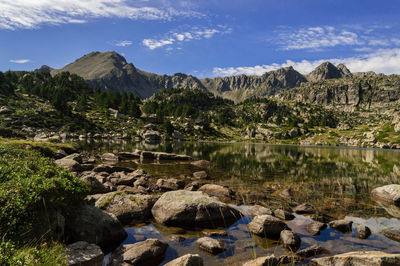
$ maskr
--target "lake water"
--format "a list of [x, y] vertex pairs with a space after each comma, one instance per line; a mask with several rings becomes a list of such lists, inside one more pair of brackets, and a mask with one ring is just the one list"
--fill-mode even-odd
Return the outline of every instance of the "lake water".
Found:
[[[346, 219], [354, 222], [352, 233], [344, 234], [327, 227], [319, 236], [311, 236], [305, 229], [312, 219], [308, 216], [296, 215], [295, 219], [286, 223], [300, 235], [302, 242], [301, 249], [316, 244], [327, 249], [333, 254], [361, 250], [380, 250], [392, 253], [400, 253], [400, 244], [383, 236], [380, 232], [389, 228], [400, 229], [400, 208], [376, 202], [370, 196], [371, 190], [378, 186], [395, 183], [399, 183], [400, 171], [400, 152], [392, 150], [359, 149], [355, 148], [310, 147], [287, 145], [276, 145], [245, 143], [210, 143], [182, 142], [172, 144], [150, 145], [138, 143], [86, 143], [81, 146], [92, 152], [132, 151], [136, 149], [163, 151], [189, 155], [197, 159], [211, 160], [213, 167], [207, 170], [211, 178], [210, 183], [226, 185], [233, 189], [242, 199], [240, 208], [246, 211], [253, 202], [245, 195], [253, 194], [267, 196], [260, 204], [274, 208], [283, 207], [288, 208], [306, 202], [315, 206], [319, 213], [327, 214], [338, 219]], [[252, 216], [246, 216], [225, 230], [229, 233], [227, 237], [221, 237], [226, 243], [228, 248], [226, 252], [213, 256], [197, 249], [195, 240], [202, 236], [202, 232], [185, 230], [178, 228], [169, 228], [150, 221], [146, 224], [135, 225], [126, 228], [129, 236], [124, 243], [133, 243], [150, 238], [164, 239], [170, 245], [164, 263], [187, 253], [196, 253], [202, 256], [206, 265], [240, 265], [246, 260], [268, 254], [282, 255], [287, 253], [277, 242], [253, 236], [248, 232], [247, 225], [251, 220]], [[150, 162], [142, 163], [138, 161], [122, 163], [127, 166], [144, 169], [155, 179], [162, 177], [173, 177], [178, 178], [182, 175], [190, 175], [199, 169], [187, 163], [164, 163]], [[354, 230], [358, 224], [366, 225], [372, 229], [372, 235], [366, 240], [358, 239]], [[278, 197], [279, 192], [290, 187], [294, 197], [291, 201]], [[179, 234], [187, 239], [183, 242], [177, 243], [171, 238]]]

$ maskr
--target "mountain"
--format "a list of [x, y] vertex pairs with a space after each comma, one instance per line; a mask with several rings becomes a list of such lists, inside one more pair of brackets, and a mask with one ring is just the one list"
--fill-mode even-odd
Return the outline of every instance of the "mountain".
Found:
[[342, 64], [338, 65], [337, 67], [332, 64], [333, 63], [328, 62], [324, 62], [309, 74], [307, 76], [307, 80], [313, 82], [315, 82], [323, 80], [341, 78], [348, 77], [352, 77], [351, 73], [347, 68], [347, 67]]

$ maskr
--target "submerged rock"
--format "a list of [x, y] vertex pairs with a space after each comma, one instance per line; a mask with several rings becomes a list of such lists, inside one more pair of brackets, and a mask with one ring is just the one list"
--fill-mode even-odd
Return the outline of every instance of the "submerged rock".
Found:
[[249, 224], [249, 231], [257, 235], [269, 238], [275, 239], [279, 239], [281, 231], [285, 230], [290, 228], [284, 223], [284, 222], [277, 218], [270, 215], [260, 215], [253, 218], [253, 219]]
[[163, 241], [156, 239], [147, 239], [147, 240], [133, 244], [124, 245], [118, 248], [112, 253], [111, 258], [109, 265], [115, 266], [124, 265], [133, 265], [137, 266], [141, 265], [152, 266], [156, 266], [160, 264], [163, 260], [165, 256], [166, 251], [169, 245]]
[[290, 230], [282, 230], [280, 234], [280, 240], [282, 243], [284, 248], [286, 248], [291, 251], [293, 252], [297, 251], [301, 244], [301, 240], [299, 236], [294, 232]]
[[366, 239], [371, 235], [371, 231], [369, 227], [363, 225], [359, 225], [358, 227], [357, 225], [357, 234], [358, 238], [362, 239]]
[[197, 254], [187, 254], [172, 261], [164, 265], [167, 266], [203, 266], [203, 259]]
[[342, 220], [337, 220], [330, 222], [329, 225], [332, 229], [336, 230], [343, 233], [351, 232], [352, 230], [352, 221]]
[[273, 255], [268, 255], [270, 256], [260, 257], [256, 259], [245, 262], [242, 266], [276, 266], [280, 264], [280, 262], [278, 258], [277, 258]]
[[321, 247], [316, 245], [313, 245], [309, 247], [296, 252], [296, 255], [304, 259], [323, 254], [329, 254], [329, 251]]
[[199, 249], [206, 251], [214, 255], [222, 252], [225, 251], [225, 244], [223, 241], [211, 238], [212, 237], [202, 237], [196, 241], [197, 246], [198, 244]]
[[226, 227], [241, 218], [241, 213], [237, 210], [230, 206], [206, 195], [201, 192], [197, 192], [181, 190], [164, 193], [152, 208], [152, 213], [157, 222], [170, 226], [193, 227], [217, 227], [222, 226]]
[[74, 243], [67, 246], [65, 251], [68, 265], [73, 266], [102, 266], [104, 255], [100, 247], [94, 244], [90, 244], [84, 241], [81, 241]]
[[203, 230], [202, 233], [207, 236], [219, 237], [223, 237], [228, 236], [228, 233], [226, 231], [222, 230], [217, 231]]
[[327, 225], [324, 223], [319, 222], [317, 221], [313, 221], [313, 222], [308, 225], [307, 224], [306, 230], [313, 236], [319, 235], [321, 231], [327, 228]]
[[367, 266], [382, 265], [400, 265], [400, 254], [391, 254], [379, 251], [358, 251], [352, 252], [327, 257], [317, 258], [311, 260], [310, 265], [318, 265], [322, 266], [329, 265], [363, 265]]
[[373, 197], [374, 197], [381, 200], [392, 203], [398, 206], [400, 206], [400, 185], [396, 184], [392, 184], [373, 189], [371, 193]]

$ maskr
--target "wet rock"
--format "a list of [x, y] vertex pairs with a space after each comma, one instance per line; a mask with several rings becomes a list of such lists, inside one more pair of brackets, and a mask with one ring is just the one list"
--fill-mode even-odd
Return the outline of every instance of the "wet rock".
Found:
[[202, 237], [196, 241], [197, 246], [198, 244], [199, 249], [206, 251], [209, 253], [214, 254], [214, 255], [222, 252], [225, 251], [225, 244], [223, 241], [214, 239], [209, 237]]
[[285, 264], [291, 265], [295, 265], [296, 262], [299, 262], [304, 259], [303, 258], [294, 254], [290, 255], [283, 255], [278, 258], [279, 262], [278, 266], [279, 265], [287, 265]]
[[249, 224], [249, 231], [257, 235], [269, 238], [275, 239], [279, 239], [281, 231], [285, 230], [290, 228], [284, 223], [284, 222], [277, 218], [270, 215], [258, 215], [260, 216], [255, 216], [251, 222]]
[[335, 220], [335, 218], [325, 214], [317, 214], [319, 215], [314, 215], [310, 217], [315, 221], [317, 221], [323, 223], [328, 223], [334, 220]]
[[209, 228], [221, 226], [227, 226], [241, 218], [241, 213], [232, 207], [206, 195], [201, 192], [197, 192], [181, 190], [164, 193], [152, 208], [152, 213], [157, 222], [170, 226], [193, 227], [205, 227]]
[[94, 206], [86, 205], [82, 205], [74, 208], [74, 213], [67, 217], [66, 218], [66, 228], [65, 228], [67, 237], [70, 242], [84, 241], [98, 245], [103, 249], [112, 249], [119, 245], [127, 236], [127, 234], [118, 219], [113, 215], [105, 212]]
[[400, 185], [396, 184], [392, 184], [373, 189], [371, 193], [373, 197], [377, 198], [377, 199], [392, 203], [398, 206], [400, 206]]
[[184, 161], [189, 161], [193, 159], [189, 156], [185, 155], [181, 155], [170, 153], [159, 152], [155, 152], [154, 155], [155, 159], [160, 160], [167, 160]]
[[175, 179], [176, 178], [172, 178], [168, 179], [158, 179], [156, 183], [156, 184], [161, 191], [170, 191], [182, 189], [184, 187], [185, 183], [184, 181]]
[[119, 159], [123, 160], [127, 160], [138, 159], [140, 158], [140, 154], [136, 152], [118, 152], [117, 155], [119, 158]]
[[329, 226], [333, 229], [343, 233], [350, 232], [352, 231], [352, 221], [344, 220], [334, 220], [336, 221], [331, 221], [329, 224]]
[[359, 225], [358, 227], [357, 225], [357, 232], [356, 230], [358, 238], [362, 239], [366, 239], [371, 235], [371, 231], [369, 227], [363, 225]]
[[327, 225], [324, 223], [319, 222], [317, 221], [313, 221], [313, 222], [308, 225], [307, 224], [306, 230], [313, 236], [319, 235], [321, 231], [327, 228]]
[[292, 220], [296, 217], [293, 214], [283, 209], [278, 209], [273, 212], [274, 216], [280, 219], [285, 220]]
[[205, 183], [200, 181], [194, 181], [190, 183], [191, 184], [186, 185], [184, 189], [190, 191], [197, 191], [201, 186], [205, 185]]
[[90, 244], [84, 241], [80, 241], [75, 243], [74, 243], [67, 246], [65, 251], [67, 260], [67, 264], [73, 266], [102, 266], [104, 255], [100, 247], [94, 244]]
[[282, 190], [279, 194], [279, 196], [285, 199], [293, 199], [293, 194], [291, 189], [290, 188]]
[[318, 265], [322, 266], [329, 265], [366, 265], [370, 266], [379, 265], [400, 265], [400, 254], [391, 254], [379, 251], [357, 251], [355, 252], [351, 252], [328, 257], [316, 258], [311, 260], [310, 265]]
[[141, 265], [152, 266], [156, 266], [160, 264], [163, 260], [165, 256], [166, 251], [169, 245], [163, 241], [156, 239], [147, 239], [147, 240], [133, 244], [124, 245], [118, 248], [112, 253], [111, 258], [109, 265], [115, 266], [124, 265], [133, 265], [137, 266]]
[[280, 265], [279, 263], [279, 259], [277, 258], [273, 255], [268, 255], [270, 256], [260, 257], [256, 259], [245, 262], [242, 266], [275, 266]]
[[202, 233], [207, 236], [218, 237], [223, 237], [228, 236], [228, 233], [225, 231], [221, 230], [215, 231], [203, 230]]
[[181, 236], [174, 235], [170, 238], [176, 242], [180, 243], [181, 242], [185, 241], [187, 239], [185, 237]]
[[311, 214], [315, 213], [316, 210], [314, 206], [310, 204], [306, 203], [299, 205], [293, 209], [294, 212], [298, 214]]
[[194, 179], [208, 179], [209, 177], [206, 171], [197, 171], [199, 172], [194, 172], [193, 175]]
[[130, 173], [134, 171], [135, 170], [130, 168], [124, 167], [111, 165], [101, 164], [94, 168], [93, 171], [98, 173], [99, 172], [106, 172], [110, 174], [114, 173], [115, 172], [125, 172]]
[[309, 258], [315, 256], [317, 256], [323, 254], [329, 254], [329, 251], [321, 247], [316, 245], [313, 245], [309, 247], [296, 252], [296, 255], [302, 258]]
[[200, 187], [198, 191], [200, 191], [210, 196], [215, 197], [223, 201], [231, 200], [234, 195], [234, 192], [230, 189], [227, 187], [222, 186], [213, 184], [207, 184]]
[[157, 200], [159, 196], [151, 195], [142, 195], [138, 194], [134, 195], [130, 194], [126, 194], [122, 192], [113, 192], [105, 194], [91, 196], [95, 199], [95, 206], [107, 212], [115, 215], [122, 224], [128, 224], [132, 222], [144, 221], [152, 217], [151, 209]]
[[272, 209], [264, 207], [260, 205], [254, 205], [249, 211], [249, 212], [252, 216], [263, 215], [273, 215]]
[[301, 241], [299, 236], [294, 232], [290, 230], [282, 230], [280, 234], [280, 240], [282, 243], [284, 248], [285, 248], [293, 252], [297, 251], [301, 244]]
[[390, 239], [395, 241], [400, 242], [400, 230], [391, 229], [393, 230], [389, 230], [383, 231], [383, 235]]
[[203, 259], [197, 254], [187, 254], [172, 261], [164, 265], [167, 266], [203, 266]]
[[199, 160], [197, 161], [190, 162], [192, 163], [190, 164], [198, 167], [201, 168], [208, 168], [212, 166], [212, 163], [210, 161], [204, 160]]
[[101, 155], [101, 160], [106, 161], [116, 162], [119, 161], [119, 157], [113, 153], [105, 153]]

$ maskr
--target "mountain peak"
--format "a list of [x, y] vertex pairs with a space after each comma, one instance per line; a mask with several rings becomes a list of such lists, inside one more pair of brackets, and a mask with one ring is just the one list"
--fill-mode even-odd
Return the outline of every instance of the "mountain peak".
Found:
[[[339, 78], [343, 77], [344, 75], [341, 70], [331, 63], [327, 61], [321, 64], [306, 77], [310, 81], [318, 81], [330, 79]], [[350, 72], [347, 68], [345, 69], [349, 72]]]

